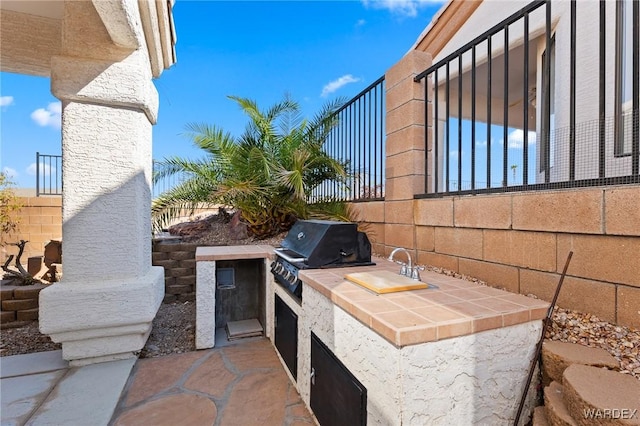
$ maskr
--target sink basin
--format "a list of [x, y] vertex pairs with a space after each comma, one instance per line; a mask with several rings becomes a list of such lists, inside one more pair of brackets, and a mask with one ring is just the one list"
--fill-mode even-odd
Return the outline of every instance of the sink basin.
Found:
[[419, 281], [417, 281], [390, 271], [373, 271], [371, 272], [361, 272], [348, 274], [344, 277], [350, 281], [374, 292], [380, 294], [412, 290], [429, 288], [429, 284]]

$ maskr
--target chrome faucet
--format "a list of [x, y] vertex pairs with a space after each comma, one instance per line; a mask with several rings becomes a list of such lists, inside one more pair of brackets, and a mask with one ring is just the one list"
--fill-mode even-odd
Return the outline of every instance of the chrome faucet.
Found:
[[[393, 250], [390, 254], [388, 258], [389, 261], [394, 261], [402, 265], [399, 274], [411, 278], [412, 274], [412, 259], [409, 251], [402, 247], [398, 247]], [[408, 263], [399, 262], [394, 260], [394, 255], [400, 251], [405, 253], [408, 259]]]

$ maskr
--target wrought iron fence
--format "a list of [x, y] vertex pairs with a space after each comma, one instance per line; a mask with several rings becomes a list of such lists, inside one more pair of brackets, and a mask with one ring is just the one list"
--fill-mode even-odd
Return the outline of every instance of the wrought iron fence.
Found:
[[361, 201], [382, 200], [384, 196], [385, 162], [385, 142], [386, 138], [385, 119], [386, 113], [384, 76], [382, 76], [344, 105], [341, 109], [336, 112], [339, 124], [328, 134], [323, 150], [333, 158], [345, 162], [349, 165], [349, 178], [346, 187], [334, 181], [327, 181], [315, 188], [310, 197], [310, 201], [318, 201], [328, 198], [353, 201]]
[[[45, 195], [62, 195], [63, 186], [62, 181], [62, 155], [57, 155], [43, 154], [36, 152], [36, 196]], [[172, 176], [164, 178], [153, 184], [152, 189], [152, 195], [154, 198], [182, 182], [186, 177], [181, 174], [177, 174]], [[155, 159], [153, 163], [155, 166]]]
[[62, 155], [56, 155], [42, 154], [36, 151], [36, 168], [35, 172], [36, 176], [36, 196], [45, 195], [62, 195]]
[[618, 184], [640, 183], [639, 102], [639, 1], [598, 2], [534, 1], [416, 76], [415, 81], [425, 80], [425, 101], [432, 104], [432, 116], [426, 116], [426, 139], [430, 144], [426, 151], [425, 194], [418, 197], [431, 197], [452, 194], [535, 190]]

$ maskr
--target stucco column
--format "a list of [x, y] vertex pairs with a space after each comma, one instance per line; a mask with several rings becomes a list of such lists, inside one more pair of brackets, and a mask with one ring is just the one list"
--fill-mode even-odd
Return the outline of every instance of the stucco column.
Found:
[[386, 147], [385, 216], [385, 250], [387, 254], [395, 247], [415, 248], [413, 202], [414, 195], [424, 193], [425, 183], [425, 102], [424, 89], [425, 79], [415, 83], [414, 77], [431, 65], [431, 55], [420, 51], [412, 51], [407, 54], [385, 74], [387, 115], [386, 120]]
[[[164, 273], [162, 267], [151, 267], [150, 191], [152, 158], [151, 141], [158, 105], [158, 95], [153, 85], [148, 56], [144, 48], [108, 44], [105, 57], [100, 59], [94, 50], [85, 51], [85, 57], [76, 56], [81, 50], [74, 40], [66, 50], [69, 55], [52, 57], [51, 77], [52, 93], [63, 102], [62, 128], [63, 182], [63, 279], [40, 294], [40, 330], [62, 344], [63, 357], [76, 365], [133, 357], [144, 345], [151, 329], [151, 323], [164, 296]], [[66, 19], [105, 20], [83, 2], [70, 2]], [[133, 27], [132, 34], [136, 34], [135, 3], [119, 3], [131, 8]], [[115, 10], [114, 23], [121, 24], [116, 13], [121, 10]], [[120, 31], [106, 22], [106, 29]]]

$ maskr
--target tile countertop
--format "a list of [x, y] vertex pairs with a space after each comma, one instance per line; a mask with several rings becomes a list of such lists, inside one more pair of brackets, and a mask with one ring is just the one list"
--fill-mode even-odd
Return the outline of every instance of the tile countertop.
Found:
[[381, 270], [399, 271], [399, 266], [385, 259], [374, 258], [375, 266], [300, 270], [299, 275], [303, 282], [315, 289], [360, 321], [398, 347], [435, 341], [528, 322], [545, 318], [549, 307], [548, 302], [509, 292], [429, 271], [421, 271], [422, 281], [437, 286], [439, 289], [422, 289], [383, 294], [377, 294], [345, 279], [346, 274], [357, 272], [370, 272]]
[[196, 261], [236, 260], [246, 259], [273, 258], [274, 254], [274, 247], [267, 245], [238, 245], [234, 246], [204, 246], [196, 248]]

